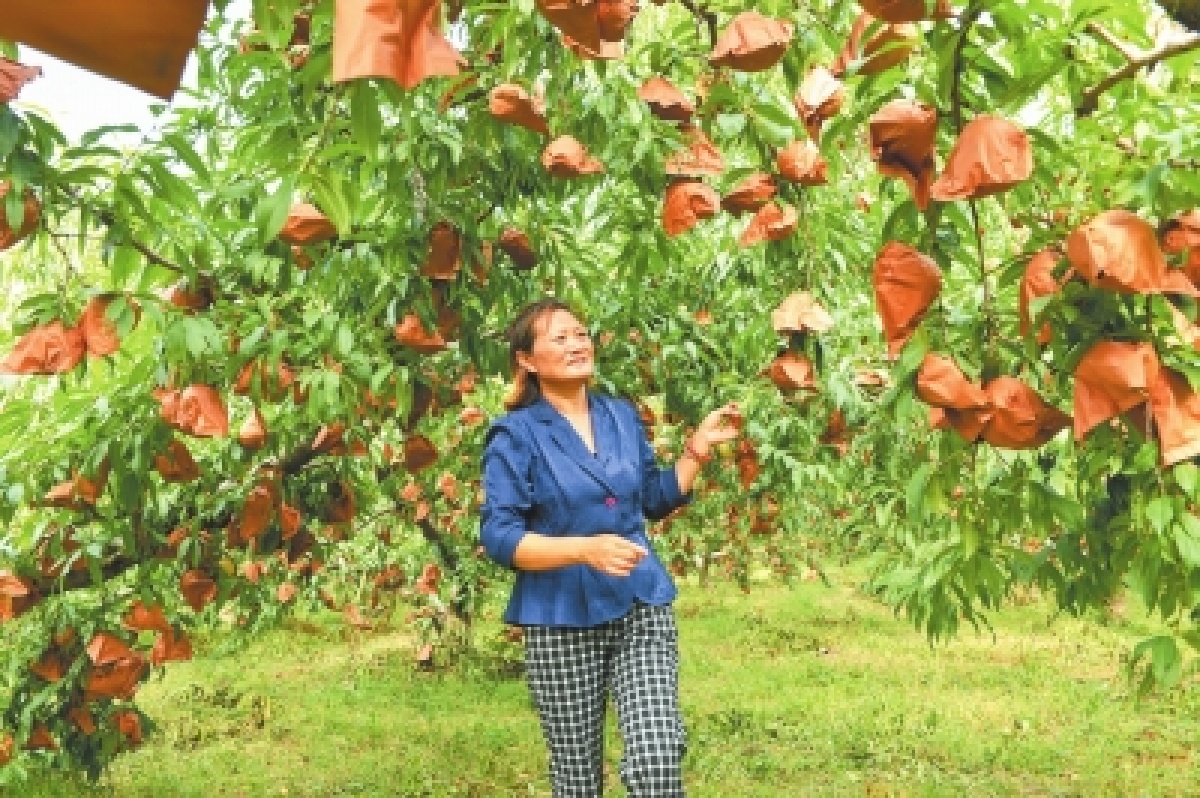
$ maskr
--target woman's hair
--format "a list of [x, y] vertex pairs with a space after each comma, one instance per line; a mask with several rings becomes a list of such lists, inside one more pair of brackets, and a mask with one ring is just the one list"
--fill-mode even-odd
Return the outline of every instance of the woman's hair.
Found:
[[509, 344], [509, 361], [513, 382], [504, 401], [505, 408], [511, 411], [532, 405], [541, 398], [541, 390], [536, 376], [521, 368], [517, 359], [517, 353], [531, 354], [540, 321], [551, 313], [558, 311], [566, 311], [578, 317], [573, 308], [565, 302], [557, 298], [547, 297], [528, 304], [519, 312], [507, 329], [504, 335]]

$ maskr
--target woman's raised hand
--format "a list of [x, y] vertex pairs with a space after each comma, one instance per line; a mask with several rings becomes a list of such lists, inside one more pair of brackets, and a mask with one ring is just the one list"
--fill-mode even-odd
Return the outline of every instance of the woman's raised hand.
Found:
[[694, 445], [701, 455], [708, 455], [712, 446], [734, 439], [739, 433], [744, 420], [737, 402], [731, 402], [710, 412], [700, 423], [692, 439]]

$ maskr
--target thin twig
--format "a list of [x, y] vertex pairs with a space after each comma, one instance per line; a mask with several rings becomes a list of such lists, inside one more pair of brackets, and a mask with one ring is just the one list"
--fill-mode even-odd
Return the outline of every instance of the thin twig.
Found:
[[718, 19], [716, 13], [699, 7], [694, 0], [679, 0], [681, 4], [687, 9], [700, 21], [707, 25], [711, 46], [715, 47], [718, 36]]
[[[964, 52], [971, 26], [977, 21], [982, 12], [982, 8], [972, 7], [961, 19], [961, 27], [954, 51], [951, 93], [952, 113], [956, 135], [961, 135], [963, 127], [962, 75], [965, 68]], [[986, 344], [991, 325], [989, 309], [990, 293], [984, 256], [983, 244], [979, 226], [975, 201], [971, 200], [969, 205], [975, 230], [983, 294], [984, 327], [982, 331]], [[973, 472], [975, 463], [973, 459], [972, 466]], [[946, 320], [943, 313], [943, 325]]]
[[964, 51], [970, 28], [978, 19], [982, 12], [982, 8], [972, 8], [961, 20], [961, 28], [954, 52], [951, 94], [952, 112], [957, 135], [961, 133], [963, 125], [962, 116], [962, 98], [961, 83], [964, 66]]
[[[1194, 35], [1187, 38], [1142, 54], [1134, 59], [1132, 50], [1128, 45], [1120, 47], [1105, 36], [1107, 31], [1102, 34], [1093, 30], [1099, 36], [1122, 52], [1127, 60], [1126, 64], [1109, 75], [1094, 86], [1084, 91], [1081, 99], [1075, 110], [1077, 116], [1088, 116], [1097, 110], [1099, 97], [1120, 82], [1130, 79], [1143, 68], [1151, 66], [1169, 58], [1200, 48], [1200, 35]], [[1087, 28], [1092, 30], [1092, 25]]]
[[145, 244], [134, 238], [131, 232], [119, 223], [115, 213], [111, 209], [98, 207], [67, 187], [62, 187], [63, 192], [78, 206], [91, 209], [95, 211], [97, 219], [108, 228], [121, 232], [129, 245], [154, 264], [181, 274], [186, 274], [186, 270], [182, 267], [153, 251]]
[[489, 217], [500, 207], [499, 203], [494, 202], [490, 204], [487, 210], [482, 213], [476, 220], [476, 225], [481, 224]]
[[338, 117], [337, 112], [337, 104], [343, 96], [346, 84], [339, 84], [326, 104], [326, 117], [320, 130], [314, 146], [308, 151], [297, 172], [302, 175], [307, 172], [316, 156], [323, 148], [334, 122]]
[[84, 233], [80, 231], [74, 231], [64, 232], [48, 230], [46, 235], [52, 239], [86, 240], [93, 241], [102, 241], [105, 236]]
[[99, 220], [107, 226], [113, 229], [121, 229], [127, 244], [142, 255], [151, 263], [181, 274], [185, 274], [187, 270], [155, 252], [142, 242], [133, 237], [128, 231], [120, 228], [114, 215], [109, 211], [101, 211], [98, 215]]
[[980, 278], [983, 291], [982, 304], [982, 311], [984, 324], [982, 332], [984, 339], [981, 343], [980, 352], [986, 347], [994, 357], [996, 343], [992, 328], [991, 288], [986, 264], [982, 230], [980, 226], [977, 208], [977, 200], [971, 199], [968, 203], [975, 235], [980, 274]]
[[50, 238], [51, 243], [58, 252], [64, 263], [69, 273], [73, 276], [76, 270], [75, 270], [72, 259], [67, 252], [60, 236], [52, 235]]

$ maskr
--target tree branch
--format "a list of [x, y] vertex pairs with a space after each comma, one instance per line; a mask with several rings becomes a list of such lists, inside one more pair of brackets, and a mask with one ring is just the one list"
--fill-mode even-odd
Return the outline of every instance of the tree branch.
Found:
[[114, 214], [108, 210], [99, 210], [97, 216], [98, 220], [110, 228], [120, 230], [124, 235], [127, 244], [141, 254], [150, 262], [181, 274], [186, 274], [186, 269], [166, 259], [152, 250], [148, 246], [134, 238], [130, 233], [119, 225]]
[[[446, 539], [444, 535], [437, 530], [427, 517], [419, 520], [417, 524], [424, 538], [435, 548], [439, 557], [451, 573], [457, 572], [459, 568], [459, 559]], [[466, 593], [460, 593], [452, 603], [451, 608], [455, 615], [462, 620], [469, 622], [470, 618], [467, 608], [467, 597]]]
[[[91, 570], [69, 572], [60, 578], [39, 576], [34, 579], [38, 592], [44, 597], [94, 587]], [[109, 582], [155, 555], [151, 552], [143, 551], [136, 554], [120, 554], [104, 560], [100, 567], [103, 582]], [[297, 474], [314, 459], [324, 453], [305, 444], [285, 458], [281, 467], [285, 477]], [[233, 512], [227, 511], [220, 516], [202, 523], [201, 529], [215, 533], [224, 529], [234, 518]], [[178, 525], [181, 519], [181, 513], [173, 513], [162, 522], [162, 528], [171, 529]], [[101, 520], [97, 517], [91, 520]]]
[[679, 0], [680, 4], [690, 11], [698, 20], [706, 24], [709, 34], [711, 46], [715, 47], [718, 36], [718, 19], [716, 13], [700, 8], [694, 0]]
[[1075, 110], [1077, 116], [1083, 117], [1094, 113], [1098, 106], [1099, 97], [1118, 83], [1130, 79], [1142, 68], [1154, 65], [1169, 58], [1200, 48], [1200, 35], [1195, 35], [1148, 52], [1141, 53], [1139, 57], [1132, 57], [1133, 49], [1127, 44], [1116, 45], [1108, 32], [1096, 32], [1090, 24], [1089, 29], [1121, 51], [1127, 59], [1126, 65], [1115, 71], [1094, 86], [1086, 90]]
[[446, 540], [426, 517], [416, 522], [423, 536], [436, 550], [440, 558], [450, 571], [458, 571], [458, 558]]
[[337, 104], [345, 94], [347, 83], [339, 83], [331, 93], [324, 110], [326, 115], [313, 146], [305, 155], [296, 173], [298, 175], [303, 175], [308, 171], [319, 152], [324, 148], [325, 142], [333, 129], [333, 125], [337, 118]]
[[[94, 587], [90, 570], [69, 572], [61, 577], [39, 577], [34, 581], [38, 591], [43, 598], [76, 590]], [[139, 558], [129, 555], [119, 555], [103, 562], [100, 568], [103, 582], [107, 583], [143, 561]]]
[[1131, 43], [1122, 40], [1117, 37], [1100, 23], [1093, 21], [1084, 26], [1086, 30], [1099, 38], [1122, 54], [1129, 63], [1145, 57], [1146, 53]]
[[291, 476], [299, 473], [312, 461], [324, 453], [307, 445], [303, 445], [282, 460], [281, 467], [284, 477]]

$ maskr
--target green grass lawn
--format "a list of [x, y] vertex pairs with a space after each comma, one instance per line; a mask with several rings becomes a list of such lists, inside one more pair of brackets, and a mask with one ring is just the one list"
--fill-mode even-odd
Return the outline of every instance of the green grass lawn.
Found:
[[[686, 775], [690, 796], [896, 795], [917, 796], [1035, 795], [1039, 796], [1200, 795], [1200, 685], [1194, 683], [1136, 703], [1123, 676], [1122, 657], [1150, 629], [1139, 620], [1087, 621], [1052, 617], [1048, 606], [1035, 600], [995, 616], [995, 636], [966, 631], [954, 643], [934, 649], [903, 620], [856, 592], [854, 571], [834, 569], [831, 588], [814, 581], [788, 587], [763, 585], [747, 596], [728, 584], [704, 589], [684, 585], [678, 605], [683, 663], [682, 690], [690, 741]], [[205, 656], [170, 668], [165, 678], [144, 686], [139, 699], [161, 726], [138, 752], [124, 757], [96, 789], [54, 779], [20, 791], [22, 796], [480, 796], [549, 795], [540, 732], [520, 676], [497, 676], [480, 658], [432, 673], [415, 669], [411, 632], [351, 632], [332, 613], [273, 632], [236, 656]], [[618, 795], [616, 733], [609, 748], [612, 794]], [[497, 636], [495, 618], [480, 622], [479, 635]]]

